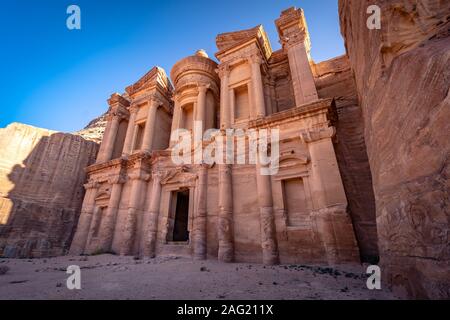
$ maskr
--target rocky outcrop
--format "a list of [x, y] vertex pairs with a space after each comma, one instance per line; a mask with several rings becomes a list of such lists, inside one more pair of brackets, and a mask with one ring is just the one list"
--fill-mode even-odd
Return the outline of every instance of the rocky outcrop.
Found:
[[76, 135], [78, 135], [87, 140], [93, 141], [99, 143], [101, 143], [105, 129], [106, 129], [107, 121], [107, 113], [105, 113], [100, 116], [96, 118], [89, 122], [89, 124], [83, 129], [74, 133]]
[[342, 56], [316, 64], [313, 68], [316, 87], [318, 91], [319, 98], [334, 98], [338, 119], [336, 126], [337, 132], [336, 136], [335, 149], [339, 167], [343, 181], [348, 203], [348, 205], [359, 247], [362, 261], [374, 263], [378, 261], [377, 233], [376, 226], [375, 205], [370, 168], [364, 138], [364, 128], [361, 109], [358, 103], [355, 82], [347, 56]]
[[70, 244], [77, 221], [84, 195], [83, 185], [86, 175], [83, 169], [94, 162], [98, 149], [98, 143], [86, 140], [79, 136], [51, 131], [13, 122], [6, 128], [0, 130], [0, 256], [13, 257], [24, 257], [51, 256], [64, 254]]
[[[450, 123], [450, 36], [450, 2], [435, 0], [418, 1], [408, 0], [339, 0], [341, 31], [344, 37], [348, 56], [355, 76], [360, 104], [362, 108], [365, 127], [365, 137], [372, 175], [375, 197], [380, 256], [384, 282], [389, 284], [398, 295], [415, 298], [450, 298], [450, 292], [450, 226], [449, 194], [450, 186], [450, 145], [449, 141]], [[366, 25], [368, 5], [378, 5], [381, 10], [381, 30], [369, 30]]]

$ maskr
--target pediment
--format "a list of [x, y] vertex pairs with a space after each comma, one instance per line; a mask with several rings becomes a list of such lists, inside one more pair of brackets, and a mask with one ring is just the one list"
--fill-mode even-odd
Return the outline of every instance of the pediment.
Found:
[[262, 25], [255, 26], [256, 27], [249, 29], [219, 34], [216, 38], [216, 45], [219, 50], [215, 57], [233, 48], [243, 44], [253, 39], [256, 39], [260, 46], [263, 54], [268, 60], [272, 54], [272, 49], [269, 40], [265, 31]]
[[145, 89], [156, 87], [159, 87], [165, 91], [172, 92], [173, 90], [172, 86], [167, 76], [165, 70], [157, 66], [155, 66], [147, 73], [134, 84], [126, 88], [126, 91], [130, 97], [137, 93]]

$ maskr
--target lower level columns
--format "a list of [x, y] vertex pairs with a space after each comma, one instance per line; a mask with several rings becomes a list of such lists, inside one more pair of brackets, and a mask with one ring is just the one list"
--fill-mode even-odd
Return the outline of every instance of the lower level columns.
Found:
[[85, 248], [91, 224], [95, 206], [95, 199], [97, 194], [98, 186], [97, 182], [90, 182], [84, 185], [86, 191], [76, 232], [73, 239], [70, 250], [70, 255], [79, 255], [84, 253]]
[[257, 163], [256, 168], [257, 187], [258, 197], [258, 201], [260, 212], [261, 240], [263, 259], [263, 263], [267, 265], [279, 264], [279, 256], [276, 234], [275, 217], [274, 219], [273, 203], [271, 181], [271, 176], [267, 174], [269, 170], [265, 170], [266, 175], [262, 175], [262, 169], [268, 169], [268, 165], [267, 167]]
[[143, 244], [142, 255], [153, 258], [155, 256], [157, 236], [157, 229], [159, 213], [160, 206], [161, 188], [161, 176], [158, 174], [153, 174], [152, 177], [153, 178], [149, 196], [150, 200], [148, 208], [146, 213], [147, 219], [147, 224], [144, 228], [145, 232], [143, 238]]
[[137, 230], [138, 210], [140, 210], [140, 206], [142, 201], [141, 193], [144, 185], [144, 181], [147, 179], [146, 176], [141, 173], [131, 174], [130, 177], [132, 183], [130, 195], [130, 199], [128, 207], [127, 214], [122, 234], [123, 234], [122, 245], [120, 251], [120, 255], [132, 255], [134, 247]]
[[226, 164], [219, 164], [219, 206], [218, 229], [218, 240], [219, 244], [218, 251], [218, 260], [224, 262], [232, 262], [234, 258], [233, 212], [232, 183], [231, 166]]
[[118, 211], [122, 192], [123, 185], [125, 182], [125, 178], [121, 176], [118, 176], [113, 178], [109, 181], [112, 186], [110, 198], [108, 203], [108, 207], [104, 218], [101, 223], [99, 233], [99, 248], [102, 252], [106, 252], [111, 250], [112, 243], [115, 229]]
[[194, 220], [194, 237], [193, 241], [194, 249], [194, 257], [199, 260], [203, 260], [206, 259], [207, 253], [207, 243], [206, 245], [207, 237], [207, 186], [208, 167], [205, 163], [199, 166], [199, 170], [198, 177], [199, 175], [198, 186], [197, 211]]

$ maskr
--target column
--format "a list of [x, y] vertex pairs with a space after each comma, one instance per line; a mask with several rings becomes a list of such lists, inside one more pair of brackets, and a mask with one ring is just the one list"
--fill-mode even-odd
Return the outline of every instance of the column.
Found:
[[170, 146], [172, 147], [173, 145], [176, 141], [173, 141], [173, 136], [172, 136], [175, 130], [176, 131], [180, 126], [180, 121], [182, 113], [181, 107], [180, 105], [178, 96], [176, 96], [173, 98], [174, 104], [174, 108], [172, 121], [171, 134]]
[[153, 258], [155, 256], [157, 236], [157, 232], [159, 213], [160, 206], [161, 188], [161, 176], [159, 173], [155, 173], [151, 176], [153, 177], [151, 190], [149, 187], [150, 192], [149, 196], [150, 200], [146, 214], [147, 218], [147, 224], [144, 230], [145, 230], [143, 238], [143, 255]]
[[218, 229], [218, 240], [219, 244], [218, 253], [218, 260], [224, 262], [231, 262], [234, 260], [233, 227], [233, 209], [232, 186], [232, 182], [231, 165], [225, 164], [219, 164], [219, 206]]
[[98, 183], [91, 181], [84, 185], [86, 191], [80, 215], [78, 223], [76, 232], [72, 241], [70, 252], [71, 255], [79, 255], [83, 253], [85, 248], [94, 210], [95, 200], [97, 193]]
[[135, 131], [135, 122], [138, 109], [138, 107], [137, 106], [133, 106], [131, 107], [130, 108], [130, 116], [128, 125], [122, 154], [123, 156], [127, 156], [131, 154], [132, 152], [133, 142]]
[[303, 10], [292, 7], [282, 12], [280, 18], [275, 21], [283, 48], [286, 53], [287, 51], [293, 85], [296, 107], [314, 101], [318, 99], [317, 91], [315, 86], [314, 77], [311, 69], [309, 56], [310, 46], [310, 41], [307, 24], [305, 19]]
[[259, 164], [259, 155], [258, 158], [258, 163], [256, 166], [257, 190], [258, 196], [258, 202], [260, 210], [261, 240], [263, 259], [263, 263], [267, 265], [279, 264], [279, 258], [276, 233], [275, 219], [273, 209], [273, 202], [271, 182], [271, 176], [266, 174], [266, 175], [261, 174], [261, 170], [265, 168], [267, 172], [269, 164], [265, 165]]
[[197, 99], [197, 121], [201, 121], [202, 123], [202, 128], [206, 127], [205, 123], [206, 119], [206, 95], [208, 88], [206, 85], [200, 85], [198, 88], [199, 91]]
[[120, 175], [112, 178], [108, 181], [112, 186], [111, 193], [106, 214], [101, 224], [99, 232], [99, 249], [106, 252], [111, 250], [112, 243], [115, 230], [118, 211], [121, 198], [122, 189], [126, 179]]
[[297, 106], [318, 100], [318, 96], [312, 71], [309, 62], [308, 56], [304, 42], [299, 42], [294, 44], [286, 46], [287, 50], [289, 63], [294, 91], [296, 106]]
[[199, 177], [198, 184], [197, 211], [194, 217], [194, 237], [193, 241], [194, 251], [194, 257], [199, 260], [204, 260], [207, 256], [207, 243], [206, 245], [207, 237], [207, 190], [208, 186], [207, 182], [208, 172], [208, 165], [202, 163], [198, 168], [198, 175]]
[[223, 64], [219, 66], [217, 71], [221, 80], [221, 90], [220, 95], [221, 93], [220, 104], [220, 128], [222, 129], [231, 128], [231, 121], [229, 103], [229, 68], [227, 64]]
[[311, 175], [309, 179], [314, 208], [313, 217], [319, 235], [325, 250], [328, 263], [333, 264], [350, 260], [357, 261], [359, 257], [357, 245], [351, 221], [347, 211], [347, 201], [334, 150], [332, 139], [335, 133], [334, 127], [325, 127], [321, 128], [307, 129], [301, 132], [301, 138], [303, 142], [307, 144], [311, 163]]
[[137, 231], [137, 221], [138, 217], [137, 215], [140, 208], [141, 200], [142, 200], [141, 193], [144, 185], [145, 175], [139, 172], [140, 173], [131, 174], [130, 178], [132, 181], [129, 204], [128, 205], [127, 214], [122, 234], [122, 245], [120, 251], [120, 255], [129, 255], [133, 254], [135, 238]]
[[234, 123], [236, 116], [235, 112], [236, 112], [235, 96], [235, 92], [233, 88], [230, 88], [229, 91], [229, 100], [230, 118], [230, 122], [233, 123]]
[[261, 68], [262, 60], [258, 55], [254, 55], [249, 58], [249, 62], [251, 66], [252, 79], [253, 89], [253, 94], [254, 106], [252, 107], [256, 109], [256, 117], [264, 117], [266, 114], [264, 96], [263, 81], [262, 83]]
[[325, 128], [308, 129], [301, 132], [301, 138], [303, 142], [307, 144], [311, 160], [311, 188], [314, 207], [316, 209], [327, 207], [333, 205], [347, 203], [345, 192], [339, 170], [332, 140], [335, 133], [335, 127], [329, 127]]
[[101, 149], [97, 158], [97, 163], [105, 162], [111, 160], [114, 148], [120, 122], [121, 117], [117, 113], [113, 113], [108, 123], [105, 136], [102, 143]]
[[102, 208], [98, 206], [94, 206], [93, 215], [91, 221], [90, 227], [84, 251], [86, 252], [84, 253], [90, 254], [96, 250], [96, 243], [97, 238], [95, 234], [95, 233], [102, 219]]
[[149, 152], [152, 150], [154, 136], [157, 110], [161, 102], [160, 100], [156, 98], [152, 98], [149, 105], [148, 110], [147, 118], [145, 128], [142, 145], [142, 150]]

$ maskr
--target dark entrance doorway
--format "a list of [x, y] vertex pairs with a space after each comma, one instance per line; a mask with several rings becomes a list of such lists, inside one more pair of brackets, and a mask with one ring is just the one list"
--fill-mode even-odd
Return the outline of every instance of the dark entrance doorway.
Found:
[[188, 223], [189, 203], [189, 190], [184, 190], [176, 192], [176, 207], [174, 220], [173, 235], [173, 241], [188, 241], [189, 239]]

